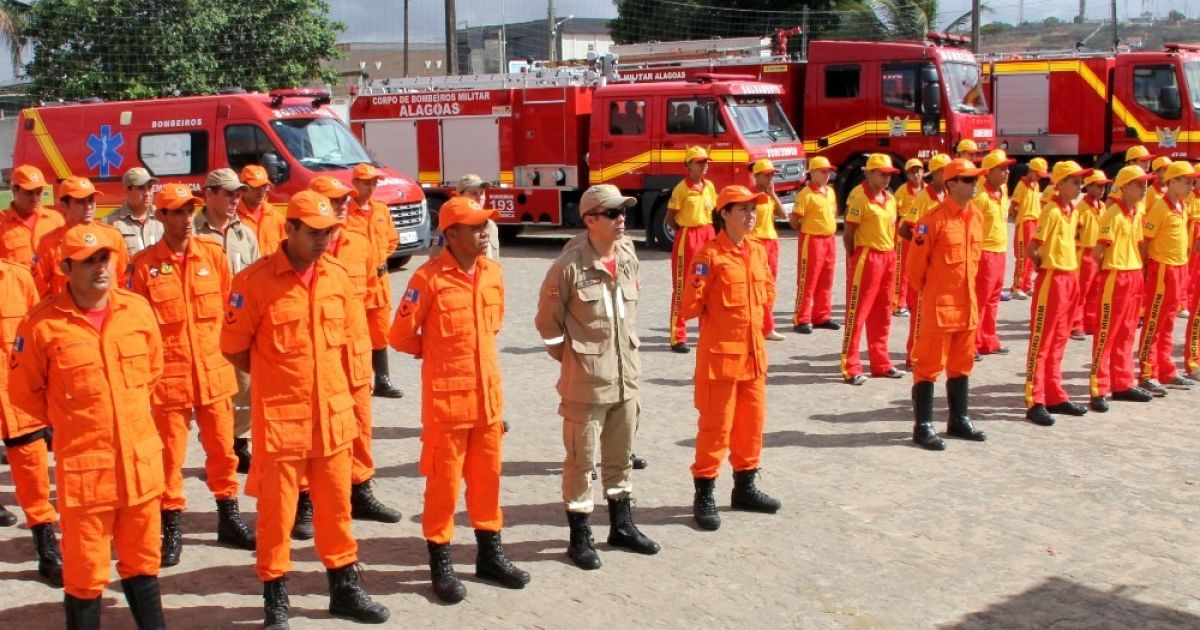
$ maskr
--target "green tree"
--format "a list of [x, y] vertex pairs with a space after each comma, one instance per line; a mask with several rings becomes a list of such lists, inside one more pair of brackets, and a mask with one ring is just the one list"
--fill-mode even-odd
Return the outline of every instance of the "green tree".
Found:
[[333, 80], [322, 67], [323, 60], [337, 57], [336, 36], [345, 26], [328, 18], [328, 5], [321, 0], [261, 0], [252, 4], [230, 0], [40, 0], [32, 9], [27, 33], [34, 46], [33, 60], [26, 66], [31, 93], [41, 98], [77, 99], [93, 96], [111, 99], [122, 99], [211, 93], [220, 88], [235, 86], [258, 90], [299, 85], [318, 79]]
[[20, 69], [22, 52], [27, 42], [25, 34], [29, 10], [28, 5], [8, 0], [0, 0], [0, 40], [8, 49], [8, 53], [15, 73]]

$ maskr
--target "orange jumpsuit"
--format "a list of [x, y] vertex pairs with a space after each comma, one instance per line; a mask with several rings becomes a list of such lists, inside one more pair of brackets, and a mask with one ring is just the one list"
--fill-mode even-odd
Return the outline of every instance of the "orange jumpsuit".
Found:
[[258, 244], [260, 257], [267, 256], [275, 252], [286, 237], [285, 230], [286, 220], [285, 213], [268, 202], [264, 201], [258, 209], [251, 210], [242, 199], [237, 206], [237, 212], [240, 221], [251, 229], [256, 236]]
[[919, 296], [914, 312], [916, 336], [912, 352], [914, 382], [934, 382], [944, 370], [949, 378], [969, 376], [975, 363], [976, 333], [980, 320], [980, 297], [977, 292], [978, 271], [982, 254], [984, 216], [971, 200], [965, 207], [948, 198], [916, 223], [910, 247], [911, 254], [908, 264], [909, 281]]
[[772, 303], [775, 296], [775, 284], [766, 261], [766, 251], [757, 240], [748, 238], [735, 245], [723, 230], [696, 253], [684, 290], [681, 309], [685, 319], [699, 318], [699, 335], [695, 376], [695, 405], [699, 413], [694, 463], [691, 468], [693, 478], [716, 479], [727, 452], [734, 472], [759, 469], [765, 413], [765, 381], [768, 363], [760, 324], [765, 305]]
[[[371, 479], [375, 472], [371, 446], [372, 426], [371, 393], [371, 355], [372, 347], [370, 334], [365, 325], [353, 334], [349, 342], [346, 357], [346, 367], [350, 380], [350, 390], [355, 402], [354, 413], [358, 428], [358, 435], [353, 444], [351, 480], [355, 486]], [[363, 312], [362, 322], [366, 322], [364, 305], [369, 278], [376, 273], [378, 253], [362, 235], [348, 230], [340, 230], [338, 239], [331, 239], [328, 252], [341, 262], [345, 268], [352, 287], [352, 305]]]
[[4, 333], [0, 343], [0, 358], [3, 362], [0, 372], [0, 434], [6, 447], [17, 501], [25, 514], [28, 527], [57, 521], [57, 514], [51, 503], [48, 464], [48, 450], [42, 421], [22, 413], [9, 402], [9, 360], [16, 340], [19, 323], [37, 303], [38, 299], [32, 276], [25, 265], [0, 259], [0, 329]]
[[53, 427], [58, 503], [61, 521], [64, 588], [67, 595], [83, 599], [99, 598], [109, 581], [111, 548], [116, 546], [118, 575], [123, 579], [144, 575], [157, 576], [160, 564], [160, 496], [163, 490], [162, 446], [151, 415], [151, 390], [163, 371], [161, 337], [150, 306], [138, 295], [114, 287], [109, 296], [107, 319], [99, 332], [79, 310], [68, 290], [38, 304], [19, 327], [10, 379], [10, 400], [20, 411]]
[[164, 347], [164, 373], [153, 392], [152, 409], [157, 428], [164, 445], [163, 460], [166, 485], [160, 508], [169, 511], [181, 511], [187, 508], [183, 492], [182, 469], [186, 456], [189, 430], [194, 412], [205, 454], [206, 484], [216, 499], [234, 498], [238, 495], [237, 459], [233, 452], [233, 411], [231, 399], [237, 388], [233, 365], [220, 353], [219, 340], [224, 302], [229, 293], [232, 277], [224, 250], [220, 245], [203, 239], [191, 238], [182, 258], [175, 256], [164, 239], [138, 253], [132, 261], [131, 290], [146, 298], [155, 312]]
[[345, 363], [348, 342], [363, 324], [361, 309], [355, 308], [351, 284], [343, 265], [328, 255], [320, 258], [313, 266], [309, 283], [293, 269], [284, 251], [286, 240], [280, 249], [237, 274], [227, 303], [221, 337], [221, 349], [227, 356], [249, 351], [251, 368], [252, 466], [247, 481], [247, 493], [258, 498], [256, 573], [263, 582], [283, 577], [291, 569], [290, 544], [301, 479], [307, 479], [313, 504], [316, 553], [327, 570], [341, 568], [357, 561], [357, 544], [351, 533], [350, 497], [351, 445], [358, 433]]
[[503, 527], [503, 517], [499, 502], [503, 398], [495, 340], [504, 317], [504, 288], [500, 264], [486, 258], [478, 257], [473, 278], [463, 272], [448, 248], [413, 273], [390, 330], [392, 348], [422, 358], [422, 450], [419, 468], [426, 479], [422, 527], [425, 539], [436, 544], [450, 543], [454, 532], [454, 515], [461, 482], [465, 476], [467, 510], [472, 526], [478, 530], [497, 532]]
[[37, 218], [33, 220], [33, 228], [18, 215], [16, 210], [11, 206], [0, 215], [0, 258], [12, 261], [32, 269], [38, 247], [46, 236], [65, 224], [62, 213], [38, 205], [33, 213]]
[[373, 350], [379, 350], [387, 347], [391, 313], [392, 293], [386, 263], [389, 257], [400, 243], [388, 207], [383, 202], [371, 199], [365, 209], [352, 199], [346, 221], [346, 229], [366, 237], [371, 245], [378, 250], [377, 268], [367, 278], [366, 306], [368, 326]]
[[[38, 247], [32, 267], [33, 276], [40, 295], [44, 298], [61, 293], [67, 285], [67, 279], [61, 268], [62, 255], [60, 249], [61, 241], [69, 226], [63, 225], [46, 235]], [[126, 286], [129, 263], [128, 251], [120, 231], [104, 223], [93, 223], [110, 238], [113, 250], [112, 286]]]
[[[915, 227], [916, 223], [946, 198], [946, 192], [944, 187], [939, 188], [929, 183], [921, 189], [899, 220], [899, 225], [908, 224]], [[910, 317], [908, 323], [908, 336], [906, 340], [906, 367], [911, 367], [911, 355], [916, 336], [916, 317]], [[915, 309], [919, 298], [917, 288], [909, 282], [906, 293], [906, 301], [910, 310]], [[911, 256], [912, 248], [904, 250], [906, 256]]]

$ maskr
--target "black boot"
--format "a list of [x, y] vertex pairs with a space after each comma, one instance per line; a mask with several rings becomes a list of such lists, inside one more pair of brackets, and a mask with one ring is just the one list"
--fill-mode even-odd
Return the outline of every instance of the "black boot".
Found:
[[247, 550], [255, 550], [256, 544], [256, 535], [241, 519], [237, 498], [217, 499], [219, 518], [217, 532], [219, 542]]
[[393, 386], [390, 382], [389, 366], [387, 355], [387, 348], [372, 350], [372, 363], [374, 374], [374, 384], [372, 395], [376, 397], [389, 398], [395, 399], [403, 397], [403, 393], [400, 389]]
[[182, 544], [181, 510], [162, 510], [161, 515], [161, 567], [170, 567], [179, 564], [181, 558]]
[[577, 567], [586, 570], [595, 570], [601, 568], [601, 562], [595, 549], [590, 526], [588, 513], [572, 512], [567, 511], [567, 516], [570, 532], [570, 538], [567, 552], [569, 557]]
[[659, 545], [640, 532], [633, 521], [631, 502], [629, 497], [619, 499], [608, 499], [608, 506], [610, 521], [610, 530], [607, 542], [613, 547], [624, 548], [645, 555], [655, 555], [662, 549]]
[[0, 526], [5, 527], [11, 526], [17, 524], [17, 516], [8, 510], [4, 506], [0, 506]]
[[742, 471], [735, 471], [734, 476], [735, 485], [731, 494], [731, 508], [739, 510], [774, 514], [781, 508], [781, 502], [771, 497], [757, 488], [755, 481], [758, 473], [757, 469]]
[[386, 622], [390, 616], [390, 611], [383, 605], [373, 601], [361, 585], [359, 572], [355, 564], [351, 564], [344, 567], [327, 571], [330, 591], [329, 612], [334, 616], [351, 618], [363, 623], [377, 624]]
[[59, 544], [54, 529], [54, 523], [43, 523], [32, 527], [31, 532], [34, 540], [36, 553], [38, 557], [38, 573], [54, 586], [63, 587], [62, 560]]
[[401, 512], [385, 505], [374, 496], [371, 486], [371, 480], [362, 483], [353, 485], [351, 497], [352, 519], [376, 521], [386, 523], [398, 523], [402, 517]]
[[290, 605], [289, 599], [286, 589], [287, 577], [281, 577], [274, 580], [264, 582], [263, 586], [264, 614], [264, 630], [289, 630], [289, 624], [288, 620]]
[[249, 438], [234, 438], [233, 445], [233, 450], [238, 461], [237, 468], [237, 472], [241, 474], [246, 474], [249, 472], [251, 463], [251, 455], [249, 447]]
[[648, 462], [646, 458], [639, 456], [635, 453], [631, 453], [630, 459], [633, 469], [637, 470], [641, 470], [647, 468]]
[[947, 433], [951, 436], [974, 441], [985, 441], [987, 436], [985, 432], [976, 429], [969, 418], [969, 377], [965, 376], [947, 379], [946, 387], [948, 403], [950, 414]]
[[701, 529], [712, 531], [719, 529], [721, 523], [721, 519], [714, 500], [713, 495], [715, 484], [715, 479], [694, 478], [695, 492], [693, 510], [694, 518]]
[[312, 522], [313, 512], [313, 508], [310, 495], [308, 491], [304, 491], [299, 493], [298, 497], [297, 508], [291, 533], [291, 537], [295, 540], [307, 540], [312, 539], [314, 534]]
[[490, 580], [512, 589], [521, 589], [531, 581], [529, 573], [516, 567], [506, 556], [502, 546], [500, 533], [480, 530], [474, 530], [478, 546], [476, 562], [476, 575], [481, 579]]
[[912, 394], [914, 417], [913, 442], [928, 450], [940, 451], [946, 449], [946, 444], [934, 431], [932, 422], [933, 414], [934, 382], [928, 381], [914, 383], [911, 390]]
[[101, 608], [102, 603], [101, 596], [90, 599], [81, 599], [68, 595], [64, 595], [64, 605], [67, 630], [94, 630], [100, 628]]
[[430, 558], [431, 582], [437, 598], [446, 603], [457, 603], [463, 600], [466, 594], [465, 587], [455, 574], [451, 556], [449, 543], [438, 544], [427, 540], [427, 547]]
[[132, 615], [139, 630], [160, 630], [166, 627], [161, 604], [161, 598], [158, 580], [155, 576], [143, 575], [121, 580], [121, 584]]

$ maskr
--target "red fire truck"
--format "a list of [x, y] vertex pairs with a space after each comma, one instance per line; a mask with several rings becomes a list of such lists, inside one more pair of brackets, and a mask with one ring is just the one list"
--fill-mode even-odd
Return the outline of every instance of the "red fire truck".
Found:
[[1014, 156], [1042, 155], [1052, 160], [1074, 159], [1113, 172], [1121, 166], [1124, 152], [1133, 145], [1144, 144], [1154, 153], [1192, 160], [1200, 159], [1200, 47], [1168, 43], [1162, 51], [1114, 52], [1043, 52], [1002, 54], [984, 60], [985, 88], [996, 115], [998, 143]]
[[611, 52], [618, 56], [620, 80], [639, 82], [686, 79], [701, 73], [734, 73], [784, 87], [783, 110], [802, 132], [807, 157], [823, 155], [839, 168], [839, 198], [844, 201], [863, 176], [860, 169], [869, 153], [887, 152], [897, 161], [951, 151], [960, 139], [974, 139], [983, 149], [991, 146], [995, 124], [981, 90], [981, 66], [960, 37], [931, 32], [925, 41], [884, 42], [813, 40], [801, 55], [788, 55], [788, 37], [799, 33], [799, 28], [777, 31], [774, 36], [640, 44], [611, 47]]
[[668, 249], [675, 235], [665, 223], [665, 207], [672, 187], [685, 176], [684, 154], [689, 145], [705, 146], [711, 155], [709, 177], [719, 185], [749, 183], [748, 165], [755, 159], [769, 157], [778, 165], [777, 188], [786, 203], [793, 196], [805, 172], [804, 149], [780, 106], [782, 88], [777, 85], [712, 74], [697, 74], [688, 80], [648, 84], [607, 84], [610, 58], [598, 60], [599, 68], [544, 68], [518, 74], [399, 79], [377, 82], [353, 101], [350, 112], [352, 127], [380, 160], [417, 174], [432, 211], [453, 194], [453, 184], [462, 174], [475, 173], [494, 184], [487, 197], [499, 212], [502, 234], [513, 235], [526, 225], [578, 225], [578, 199], [589, 184], [612, 183], [641, 201], [630, 222], [647, 228], [648, 241]]
[[[354, 164], [373, 160], [329, 106], [329, 92], [294, 88], [263, 94], [233, 90], [217, 95], [135, 101], [93, 102], [53, 105], [24, 109], [19, 116], [12, 163], [36, 165], [49, 177], [60, 181], [74, 175], [89, 177], [98, 187], [98, 214], [107, 214], [123, 202], [121, 177], [130, 167], [143, 166], [162, 180], [182, 182], [199, 191], [208, 171], [227, 166], [239, 170], [246, 164], [262, 164], [273, 182], [272, 201], [285, 202], [293, 193], [306, 189], [312, 177], [329, 173], [349, 183]], [[429, 247], [430, 229], [421, 188], [397, 171], [383, 167], [387, 177], [380, 182], [376, 197], [388, 204], [401, 243], [392, 257], [403, 260]]]

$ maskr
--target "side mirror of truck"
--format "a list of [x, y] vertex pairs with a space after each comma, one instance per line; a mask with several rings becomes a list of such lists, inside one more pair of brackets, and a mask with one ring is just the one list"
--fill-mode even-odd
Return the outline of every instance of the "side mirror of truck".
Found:
[[289, 175], [287, 162], [283, 160], [274, 152], [267, 152], [262, 155], [261, 161], [268, 174], [269, 179], [273, 184], [277, 184], [288, 179]]
[[940, 113], [941, 98], [940, 89], [940, 84], [936, 82], [928, 82], [924, 84], [922, 92], [922, 112], [931, 115], [936, 115]]

